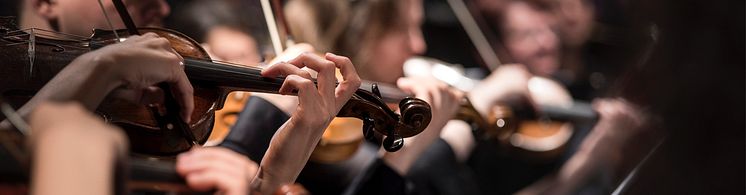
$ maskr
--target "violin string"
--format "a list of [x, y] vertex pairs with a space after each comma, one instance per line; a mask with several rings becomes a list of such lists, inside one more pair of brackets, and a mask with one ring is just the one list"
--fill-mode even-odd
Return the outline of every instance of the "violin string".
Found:
[[108, 14], [104, 7], [102, 2], [101, 0], [97, 0], [98, 4], [99, 4], [100, 8], [102, 11], [109, 27], [113, 32], [116, 38], [117, 43], [118, 42], [122, 40], [121, 39], [116, 30], [113, 26], [113, 24], [112, 24]]
[[61, 40], [66, 41], [84, 41], [88, 38], [80, 36], [53, 31], [43, 29], [35, 28], [28, 28], [26, 29], [16, 30], [8, 32], [3, 38], [19, 38], [25, 36], [27, 36], [32, 33], [36, 34], [37, 37], [49, 38]]

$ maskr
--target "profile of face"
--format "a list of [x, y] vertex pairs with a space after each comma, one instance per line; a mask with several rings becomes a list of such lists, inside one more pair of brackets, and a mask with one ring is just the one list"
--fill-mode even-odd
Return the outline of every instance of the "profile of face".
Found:
[[512, 2], [506, 8], [504, 17], [502, 23], [503, 38], [508, 52], [516, 62], [526, 65], [533, 74], [540, 76], [550, 76], [559, 70], [559, 42], [557, 37], [551, 28], [552, 23], [548, 15], [526, 3], [520, 2]]
[[557, 2], [556, 11], [558, 22], [558, 28], [561, 38], [565, 44], [575, 47], [583, 44], [589, 39], [592, 31], [595, 12], [593, 7], [588, 0], [563, 0]]
[[[29, 0], [34, 2], [34, 8], [38, 14], [49, 22], [52, 27], [56, 27], [58, 31], [65, 33], [83, 36], [90, 36], [93, 29], [110, 29], [106, 19], [97, 1], [99, 0]], [[170, 13], [170, 8], [165, 0], [122, 0], [133, 20], [138, 27], [149, 26], [161, 26], [162, 19]], [[101, 2], [109, 17], [114, 28], [119, 29], [125, 28], [111, 0], [102, 0]]]
[[402, 7], [400, 15], [406, 17], [398, 21], [398, 26], [391, 28], [371, 44], [371, 59], [367, 60], [371, 66], [368, 71], [373, 78], [365, 78], [368, 79], [373, 79], [380, 82], [391, 83], [396, 83], [397, 79], [403, 76], [403, 64], [409, 58], [424, 53], [426, 49], [426, 45], [420, 28], [423, 18], [423, 9], [422, 0], [397, 0]]

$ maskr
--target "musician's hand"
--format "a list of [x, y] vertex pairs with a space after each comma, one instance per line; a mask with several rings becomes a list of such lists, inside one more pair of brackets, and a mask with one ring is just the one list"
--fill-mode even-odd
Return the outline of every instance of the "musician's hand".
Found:
[[[298, 103], [298, 98], [294, 96], [287, 96], [275, 94], [263, 93], [255, 93], [251, 95], [260, 97], [274, 105], [287, 114], [290, 115], [297, 109]], [[270, 64], [276, 64], [280, 62], [290, 61], [295, 58], [304, 53], [312, 53], [316, 51], [311, 45], [303, 43], [299, 43], [291, 46], [285, 50], [275, 58], [271, 60]], [[315, 75], [315, 72], [312, 72], [311, 75]], [[309, 69], [304, 68], [305, 71]]]
[[484, 116], [488, 116], [489, 110], [497, 104], [511, 101], [514, 99], [528, 100], [530, 95], [528, 87], [529, 80], [532, 76], [526, 68], [522, 65], [503, 65], [496, 70], [483, 80], [473, 89], [469, 92], [468, 96], [473, 106]]
[[[262, 75], [266, 77], [287, 76], [279, 91], [282, 95], [292, 94], [297, 92], [299, 101], [299, 106], [295, 112], [291, 115], [291, 121], [300, 125], [316, 128], [320, 131], [326, 128], [342, 107], [359, 87], [361, 81], [354, 68], [351, 62], [348, 58], [328, 53], [324, 58], [310, 53], [304, 53], [297, 57], [287, 63], [276, 64], [262, 71]], [[317, 72], [317, 85], [312, 81], [311, 75], [308, 71], [300, 69], [304, 67], [309, 68]], [[343, 79], [338, 86], [335, 74], [336, 67], [340, 69]]]
[[75, 59], [46, 84], [38, 93], [18, 111], [21, 116], [27, 117], [35, 107], [42, 102], [51, 101], [61, 102], [72, 101], [78, 102], [91, 111], [96, 109], [106, 96], [115, 97], [145, 104], [162, 101], [162, 90], [152, 86], [162, 82], [169, 83], [172, 91], [182, 108], [182, 117], [188, 121], [193, 108], [193, 89], [180, 65], [182, 58], [175, 53], [166, 39], [158, 37], [151, 33], [140, 36], [134, 36], [121, 43], [110, 45], [83, 55]]
[[92, 115], [77, 103], [42, 103], [32, 113], [30, 123], [32, 130], [29, 142], [33, 151], [32, 182], [32, 193], [37, 194], [107, 194], [113, 192], [115, 161], [125, 157], [128, 146], [126, 137], [122, 131], [115, 127], [105, 124], [98, 118]]
[[195, 190], [201, 191], [205, 191], [214, 189], [223, 194], [228, 195], [243, 195], [248, 194], [249, 186], [250, 182], [256, 174], [258, 168], [257, 164], [249, 159], [245, 156], [223, 147], [207, 147], [203, 148], [196, 148], [181, 154], [177, 157], [176, 170], [180, 175], [184, 177], [189, 187]]
[[636, 106], [622, 99], [618, 98], [619, 99], [602, 99], [594, 100], [593, 107], [599, 114], [599, 120], [594, 129], [600, 132], [604, 132], [602, 138], [610, 141], [612, 140], [616, 143], [621, 142], [623, 143], [631, 137], [637, 135], [642, 130], [642, 126], [646, 124], [648, 119], [648, 114], [644, 112]]
[[[357, 90], [361, 82], [351, 62], [348, 58], [328, 53], [323, 57], [308, 53], [305, 53], [286, 63], [276, 64], [264, 70], [261, 74], [266, 77], [287, 76], [280, 90], [280, 94], [291, 94], [297, 91], [299, 103], [298, 107], [291, 117], [276, 133], [271, 142], [268, 150], [262, 161], [259, 172], [253, 181], [252, 188], [253, 192], [264, 194], [271, 194], [283, 184], [293, 183], [310, 156], [313, 149], [320, 139], [324, 130], [344, 105]], [[309, 73], [301, 68], [306, 67], [318, 72], [317, 85], [312, 81]], [[337, 86], [335, 74], [336, 67], [340, 69], [343, 79]]]
[[435, 140], [440, 136], [442, 130], [449, 120], [453, 118], [460, 106], [460, 102], [463, 96], [463, 94], [451, 88], [444, 83], [433, 78], [421, 77], [416, 77], [412, 78], [400, 78], [397, 82], [398, 86], [404, 91], [414, 93], [416, 97], [425, 101], [431, 106], [432, 118], [427, 128], [421, 133], [414, 137], [406, 138], [404, 142], [407, 143], [400, 151], [392, 153], [386, 153], [384, 159], [387, 164], [402, 175], [406, 175], [411, 166], [425, 149]]
[[450, 87], [445, 83], [433, 78], [427, 77], [408, 77], [406, 78], [400, 78], [397, 82], [398, 87], [407, 92], [413, 93], [415, 97], [423, 100], [430, 104], [432, 114], [432, 118], [428, 128], [439, 132], [446, 123], [454, 117], [460, 106], [460, 102], [464, 94]]
[[173, 50], [168, 40], [152, 33], [147, 33], [141, 36], [134, 36], [130, 37], [124, 42], [107, 46], [92, 52], [94, 62], [95, 61], [106, 66], [102, 68], [107, 74], [100, 75], [113, 79], [112, 83], [116, 87], [115, 96], [135, 102], [144, 104], [157, 103], [163, 101], [162, 91], [158, 88], [154, 86], [162, 82], [168, 83], [171, 87], [171, 91], [181, 106], [182, 110], [181, 116], [187, 121], [190, 119], [190, 115], [194, 108], [193, 89], [183, 69], [183, 58]]

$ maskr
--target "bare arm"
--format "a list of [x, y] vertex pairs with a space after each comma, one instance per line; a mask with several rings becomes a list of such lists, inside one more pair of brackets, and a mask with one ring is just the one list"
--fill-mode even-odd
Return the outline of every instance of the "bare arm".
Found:
[[[263, 159], [256, 177], [252, 182], [252, 191], [262, 194], [271, 194], [282, 185], [294, 182], [321, 137], [324, 130], [339, 111], [357, 89], [361, 81], [349, 59], [345, 57], [328, 54], [323, 58], [315, 55], [306, 53], [286, 63], [277, 64], [263, 71], [263, 76], [271, 77], [279, 75], [288, 75], [280, 90], [281, 94], [290, 94], [297, 89], [299, 103], [298, 107], [291, 117], [278, 131], [273, 138], [266, 154]], [[318, 88], [310, 79], [310, 74], [299, 68], [308, 67], [318, 72], [317, 82]], [[337, 87], [334, 73], [335, 67], [340, 69], [343, 79]]]

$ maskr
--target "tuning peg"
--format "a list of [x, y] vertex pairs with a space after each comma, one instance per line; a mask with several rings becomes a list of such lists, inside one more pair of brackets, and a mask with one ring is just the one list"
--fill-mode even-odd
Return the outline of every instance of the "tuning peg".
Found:
[[383, 146], [386, 151], [391, 152], [395, 152], [402, 148], [404, 144], [404, 141], [402, 137], [397, 135], [389, 135], [391, 136], [387, 136], [383, 141]]
[[375, 122], [374, 119], [367, 117], [363, 120], [363, 134], [365, 139], [370, 141], [374, 141], [375, 139], [374, 131], [373, 131]]
[[373, 83], [371, 87], [371, 92], [379, 98], [382, 98], [382, 95], [381, 94], [377, 83]]

